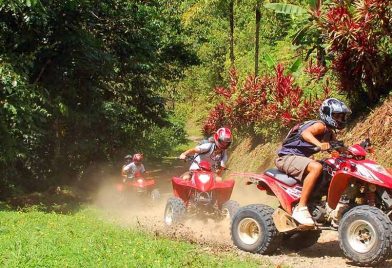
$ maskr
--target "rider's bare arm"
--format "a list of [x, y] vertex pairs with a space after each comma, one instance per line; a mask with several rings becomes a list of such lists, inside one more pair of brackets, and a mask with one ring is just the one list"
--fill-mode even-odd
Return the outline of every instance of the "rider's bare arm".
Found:
[[314, 136], [321, 135], [326, 132], [326, 126], [323, 124], [319, 122], [317, 122], [305, 130], [301, 135], [304, 140], [317, 146], [321, 148], [321, 150], [327, 150], [330, 148], [330, 144], [326, 142], [321, 142]]
[[180, 159], [184, 159], [187, 157], [185, 156], [193, 155], [197, 153], [199, 153], [202, 151], [199, 148], [195, 147], [196, 148], [192, 148], [184, 152], [180, 155]]

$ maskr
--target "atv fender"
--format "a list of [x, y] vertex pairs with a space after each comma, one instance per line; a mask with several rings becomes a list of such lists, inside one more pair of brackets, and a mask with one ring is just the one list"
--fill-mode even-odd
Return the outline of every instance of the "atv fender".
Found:
[[271, 194], [275, 195], [278, 199], [282, 208], [290, 214], [292, 213], [292, 203], [297, 200], [287, 195], [283, 189], [278, 185], [281, 184], [274, 179], [268, 176], [263, 174], [249, 173], [232, 173], [233, 176], [250, 178], [248, 184], [256, 184], [258, 189], [267, 191], [267, 194], [271, 195]]
[[333, 178], [332, 178], [328, 191], [328, 195], [327, 199], [328, 205], [331, 209], [335, 209], [340, 199], [340, 198], [344, 191], [347, 187], [349, 181], [352, 177], [352, 175], [346, 172], [337, 172]]
[[382, 187], [391, 188], [392, 184], [387, 181], [378, 180], [380, 181], [372, 180], [368, 178], [357, 175], [359, 174], [348, 171], [345, 171], [337, 171], [333, 177], [330, 184], [328, 192], [328, 196], [327, 201], [330, 208], [335, 209], [339, 201], [341, 196], [347, 187], [350, 180], [354, 178], [365, 182], [381, 186]]

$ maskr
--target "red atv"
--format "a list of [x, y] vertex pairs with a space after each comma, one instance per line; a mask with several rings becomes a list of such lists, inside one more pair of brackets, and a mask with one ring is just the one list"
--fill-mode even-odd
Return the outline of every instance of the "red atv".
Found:
[[133, 175], [135, 176], [130, 175], [125, 178], [122, 183], [118, 183], [116, 186], [117, 191], [125, 195], [125, 199], [129, 193], [134, 196], [136, 194], [142, 197], [149, 197], [152, 201], [156, 201], [160, 199], [160, 193], [156, 186], [156, 181], [152, 178], [146, 178], [141, 175], [143, 174], [137, 174]]
[[331, 157], [320, 161], [323, 165], [323, 172], [313, 191], [308, 204], [308, 208], [317, 226], [310, 229], [300, 225], [291, 217], [293, 208], [298, 202], [301, 195], [302, 187], [301, 183], [276, 169], [270, 169], [261, 174], [240, 174], [249, 177], [248, 184], [255, 184], [258, 189], [265, 191], [269, 194], [278, 198], [280, 205], [277, 209], [261, 204], [248, 205], [239, 209], [232, 219], [231, 232], [232, 239], [235, 245], [242, 250], [255, 253], [268, 254], [273, 252], [280, 246], [298, 250], [316, 244], [322, 229], [338, 230], [340, 246], [346, 256], [355, 263], [362, 266], [373, 266], [384, 261], [390, 256], [392, 243], [392, 224], [391, 220], [392, 206], [392, 174], [372, 160], [366, 159], [367, 153], [371, 151], [370, 140], [366, 139], [361, 145], [357, 144], [347, 148], [340, 141], [331, 145]]
[[[182, 221], [185, 217], [185, 214], [196, 214], [211, 215], [218, 219], [233, 215], [239, 206], [238, 202], [231, 200], [230, 199], [234, 185], [234, 180], [228, 180], [219, 182], [215, 180], [215, 175], [209, 162], [205, 161], [201, 161], [199, 164], [199, 169], [194, 171], [190, 180], [184, 180], [178, 177], [172, 177], [173, 192], [174, 196], [169, 198], [167, 202], [164, 214], [164, 221], [166, 225], [170, 226]], [[186, 159], [194, 161], [193, 157]]]

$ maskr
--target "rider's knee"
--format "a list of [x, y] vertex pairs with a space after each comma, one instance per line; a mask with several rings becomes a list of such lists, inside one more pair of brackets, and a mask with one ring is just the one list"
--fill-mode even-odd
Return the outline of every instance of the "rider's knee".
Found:
[[184, 180], [190, 180], [192, 175], [190, 172], [186, 172], [180, 177]]
[[322, 170], [323, 167], [321, 163], [314, 161], [313, 161], [309, 163], [308, 168], [309, 172], [318, 173], [316, 174], [321, 174]]

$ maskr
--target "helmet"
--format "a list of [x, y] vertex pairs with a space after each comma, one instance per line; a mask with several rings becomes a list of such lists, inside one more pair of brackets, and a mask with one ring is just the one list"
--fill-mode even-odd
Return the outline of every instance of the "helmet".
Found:
[[232, 142], [232, 135], [230, 129], [226, 128], [219, 128], [215, 134], [214, 135], [214, 141], [218, 148], [223, 149], [227, 149], [230, 145]]
[[141, 163], [141, 162], [143, 159], [143, 154], [137, 153], [133, 155], [132, 160], [135, 164], [137, 164]]
[[321, 106], [319, 111], [320, 115], [320, 119], [328, 126], [335, 129], [343, 129], [346, 125], [347, 121], [347, 117], [351, 114], [351, 110], [341, 101], [337, 99], [333, 98], [329, 98], [325, 100], [324, 100]]
[[124, 159], [127, 163], [132, 161], [133, 156], [131, 155], [126, 155], [124, 158]]

